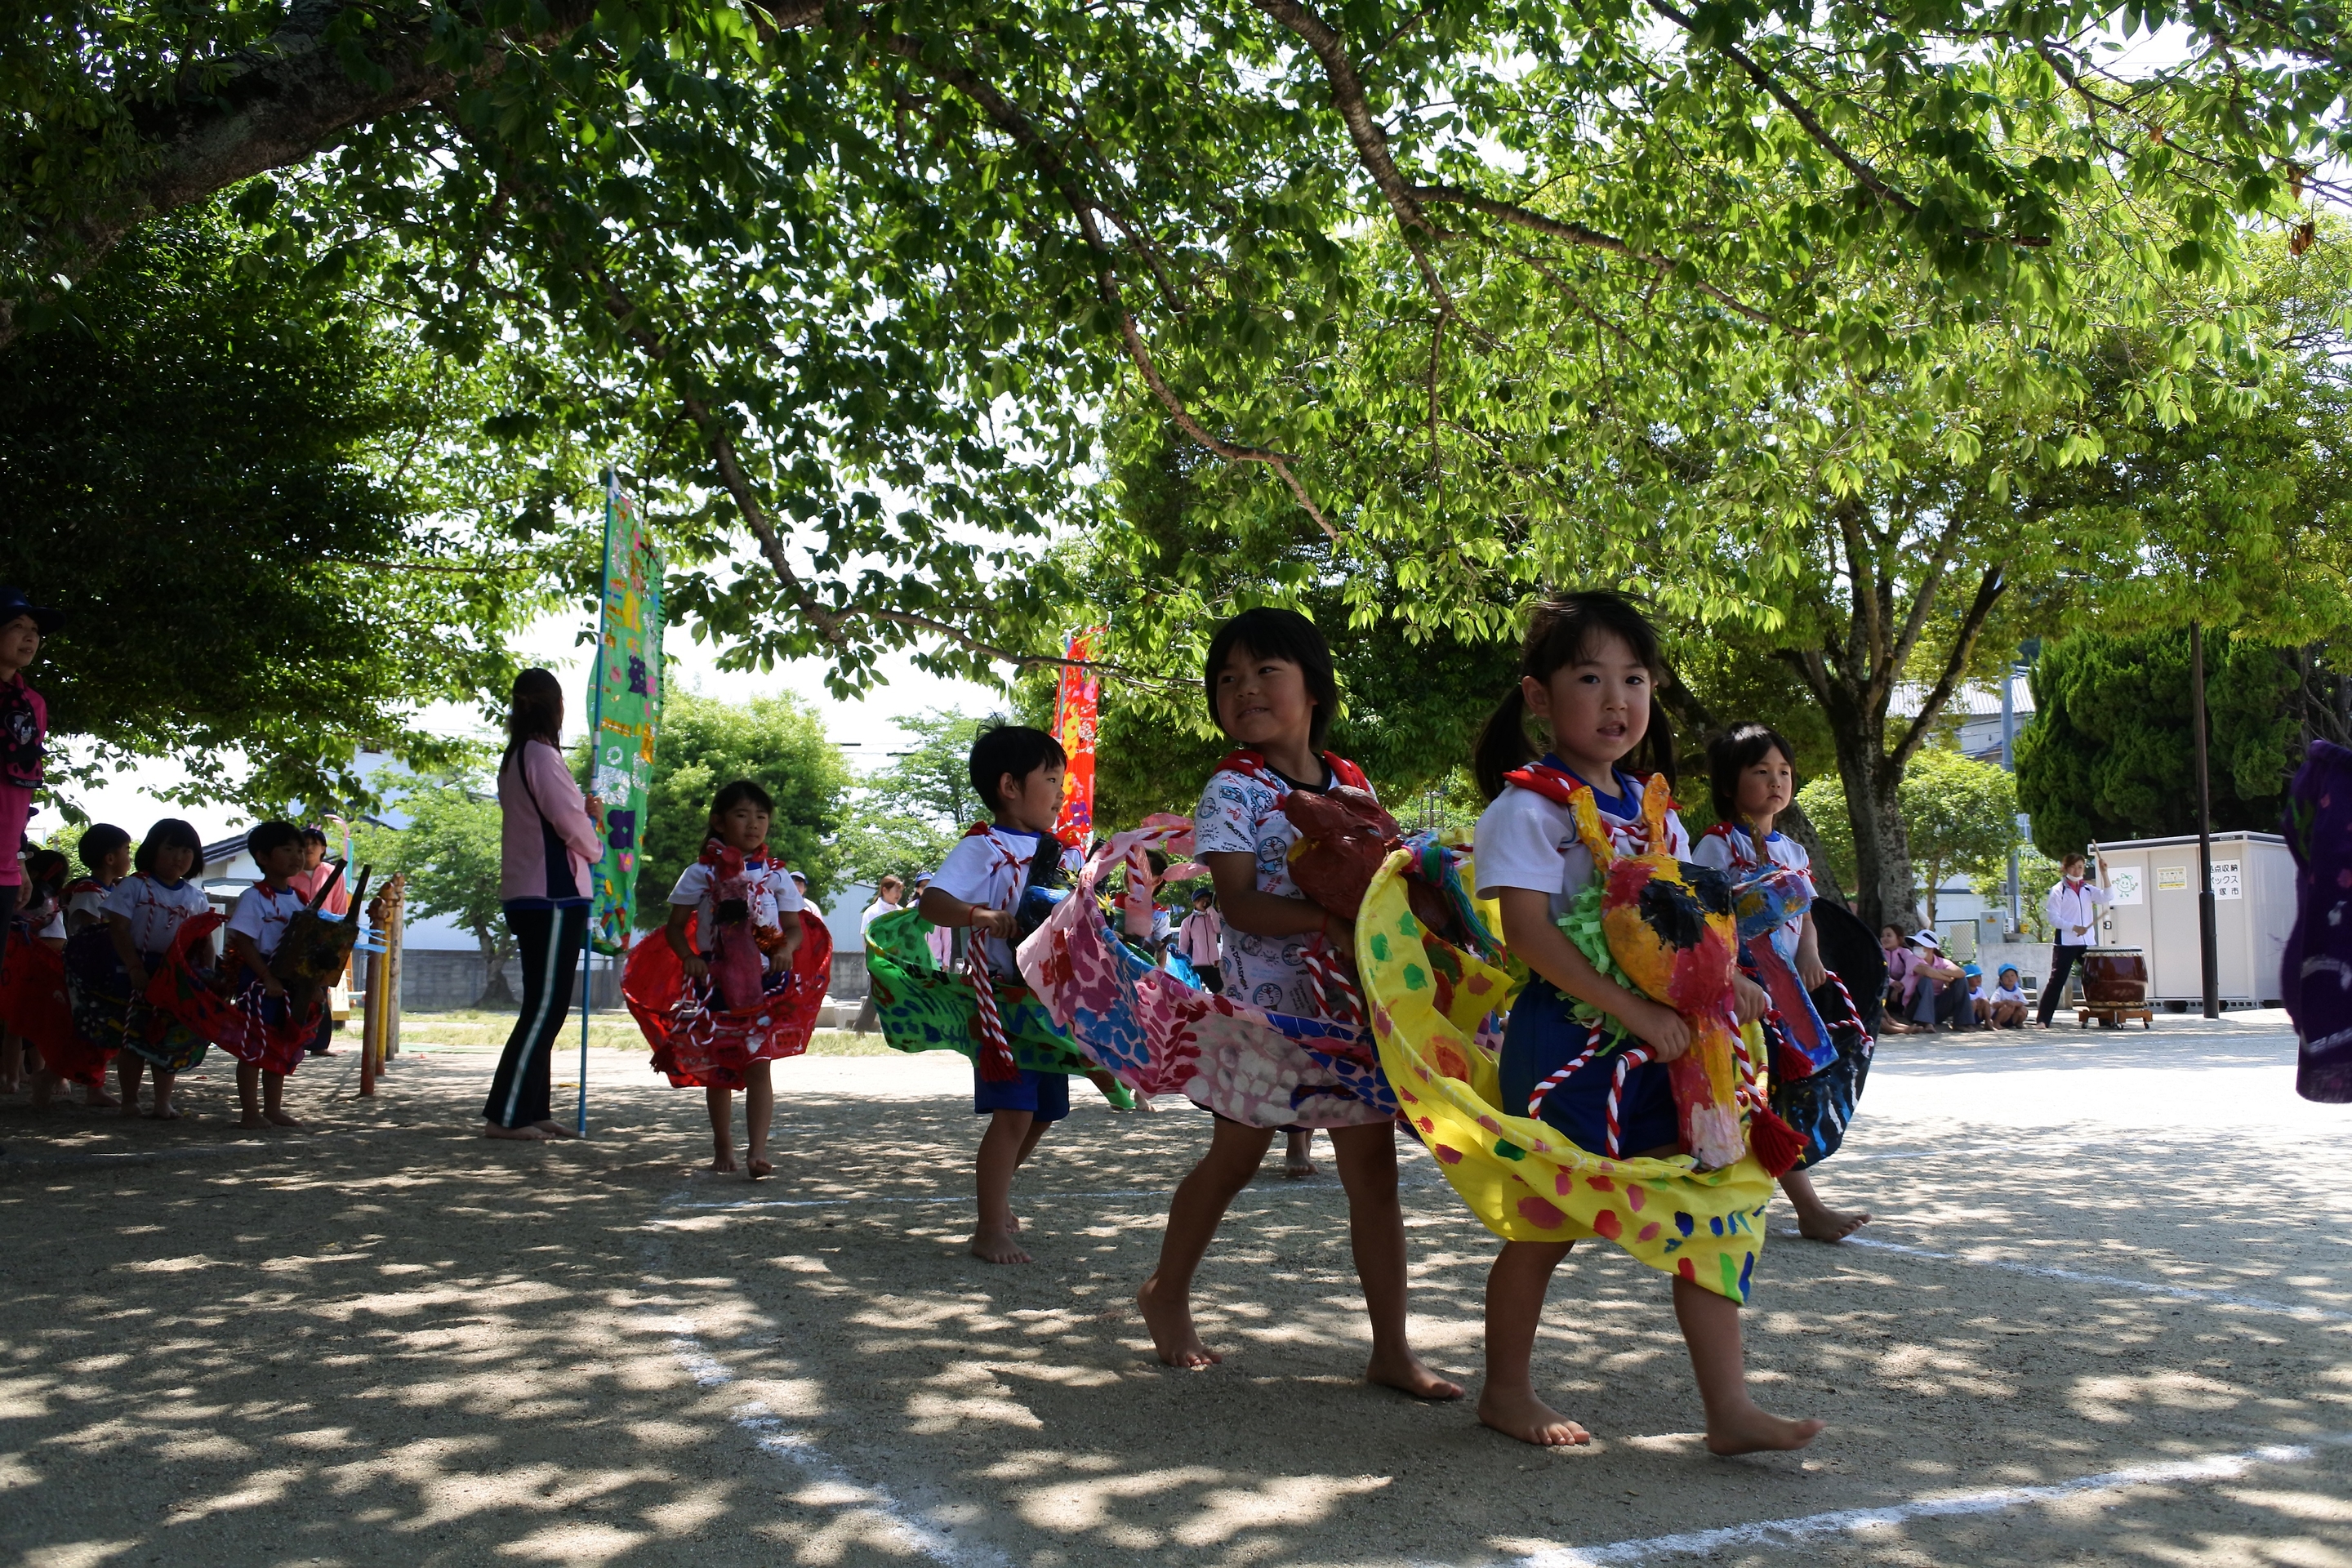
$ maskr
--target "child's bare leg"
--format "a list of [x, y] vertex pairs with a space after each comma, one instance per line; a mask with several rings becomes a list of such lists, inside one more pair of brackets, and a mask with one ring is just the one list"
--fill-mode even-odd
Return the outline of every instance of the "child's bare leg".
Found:
[[1191, 1315], [1190, 1290], [1193, 1278], [1228, 1206], [1257, 1173], [1273, 1139], [1273, 1131], [1219, 1118], [1215, 1121], [1211, 1149], [1179, 1186], [1171, 1201], [1158, 1266], [1139, 1291], [1138, 1303], [1162, 1362], [1173, 1366], [1196, 1369], [1222, 1360], [1199, 1339]]
[[1780, 1184], [1798, 1215], [1800, 1233], [1807, 1238], [1827, 1243], [1839, 1243], [1873, 1218], [1867, 1211], [1838, 1211], [1830, 1209], [1819, 1196], [1806, 1171], [1791, 1170], [1780, 1178]]
[[1673, 1281], [1674, 1303], [1684, 1333], [1706, 1415], [1706, 1447], [1717, 1455], [1799, 1448], [1810, 1443], [1825, 1424], [1816, 1419], [1793, 1420], [1771, 1415], [1754, 1403], [1746, 1385], [1739, 1305], [1678, 1277]]
[[1330, 1129], [1335, 1162], [1349, 1203], [1351, 1248], [1372, 1330], [1373, 1352], [1366, 1372], [1368, 1381], [1423, 1398], [1451, 1399], [1461, 1397], [1461, 1386], [1434, 1373], [1411, 1351], [1408, 1328], [1408, 1265], [1405, 1232], [1398, 1196], [1394, 1124], [1387, 1120], [1376, 1124]]
[[81, 1102], [87, 1109], [115, 1109], [119, 1104], [118, 1100], [107, 1090], [104, 1072], [101, 1068], [99, 1082], [84, 1085]]
[[12, 1032], [0, 1033], [0, 1091], [14, 1095], [22, 1086], [22, 1069], [23, 1042]]
[[1287, 1132], [1285, 1160], [1285, 1176], [1289, 1179], [1300, 1179], [1313, 1176], [1318, 1171], [1312, 1158], [1314, 1129], [1303, 1129]]
[[[179, 1120], [183, 1113], [171, 1103], [176, 1077], [173, 1073], [157, 1068], [153, 1074], [153, 1107], [151, 1114], [153, 1120]], [[126, 1092], [125, 1102], [126, 1114], [135, 1109], [133, 1097]]]
[[[117, 1056], [117, 1068], [121, 1096], [121, 1114], [128, 1117], [139, 1114], [138, 1091], [145, 1064], [143, 1059], [126, 1048]], [[159, 1071], [156, 1078], [160, 1096], [163, 1085], [167, 1081], [167, 1076]]]
[[273, 1071], [265, 1071], [262, 1076], [265, 1120], [275, 1126], [304, 1131], [304, 1124], [284, 1110], [282, 1103], [286, 1075]]
[[977, 1226], [969, 1248], [974, 1256], [996, 1264], [1027, 1263], [1032, 1259], [1016, 1240], [1009, 1199], [1014, 1172], [1034, 1148], [1044, 1129], [1027, 1110], [1000, 1109], [992, 1112], [990, 1124], [980, 1143], [976, 1162]]
[[1549, 1286], [1556, 1268], [1571, 1252], [1573, 1242], [1506, 1242], [1490, 1270], [1486, 1295], [1486, 1376], [1476, 1411], [1481, 1423], [1515, 1438], [1541, 1446], [1580, 1445], [1591, 1441], [1587, 1430], [1551, 1408], [1534, 1391], [1531, 1370], [1532, 1350]]
[[730, 1173], [737, 1169], [732, 1142], [732, 1092], [721, 1087], [706, 1087], [706, 1103], [712, 1131], [714, 1157], [708, 1169], [718, 1173]]
[[745, 1099], [748, 1143], [747, 1173], [755, 1181], [772, 1173], [772, 1166], [765, 1154], [772, 1113], [773, 1094], [771, 1062], [762, 1060], [752, 1063], [748, 1070]]
[[[1032, 1125], [1018, 1152], [1015, 1162], [1016, 1168], [1024, 1165], [1052, 1123], [1033, 1119]], [[1009, 1193], [1007, 1216], [1011, 1231], [1016, 1235], [1022, 1231], [1023, 1224], [1017, 1212], [1010, 1209]]]
[[257, 1064], [239, 1062], [236, 1071], [236, 1082], [241, 1113], [239, 1126], [246, 1128], [257, 1128], [268, 1125], [262, 1118], [258, 1099], [260, 1069]]
[[30, 1076], [30, 1105], [36, 1110], [46, 1110], [51, 1100], [58, 1080], [44, 1062], [33, 1069]]

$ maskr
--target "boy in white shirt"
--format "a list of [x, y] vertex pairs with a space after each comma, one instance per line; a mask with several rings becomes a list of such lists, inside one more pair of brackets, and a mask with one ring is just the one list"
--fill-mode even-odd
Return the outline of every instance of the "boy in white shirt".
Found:
[[2019, 1028], [2023, 1026], [2031, 1002], [2020, 984], [2018, 971], [2012, 966], [2002, 966], [1999, 972], [1997, 987], [1979, 1000], [1979, 1020], [1990, 1027]]
[[[982, 731], [974, 742], [968, 767], [974, 791], [992, 811], [992, 823], [973, 827], [948, 855], [919, 902], [924, 918], [940, 927], [970, 926], [993, 975], [1020, 983], [1012, 946], [1022, 895], [1034, 883], [1058, 872], [1063, 848], [1052, 834], [1061, 800], [1066, 756], [1057, 740], [1045, 731], [1025, 726], [998, 725]], [[992, 1080], [974, 1061], [974, 1112], [992, 1117], [977, 1153], [978, 1222], [970, 1247], [973, 1255], [994, 1264], [1032, 1261], [1017, 1240], [1018, 1223], [1009, 1204], [1012, 1180], [1051, 1123], [1068, 1116], [1068, 1079], [1062, 1073], [1021, 1068], [1013, 1081]]]
[[287, 1016], [289, 1004], [285, 985], [269, 971], [269, 963], [295, 914], [304, 909], [304, 899], [289, 883], [302, 868], [303, 845], [299, 828], [274, 819], [257, 826], [247, 836], [247, 847], [263, 879], [239, 895], [226, 929], [233, 984], [244, 982], [245, 1007], [255, 1022], [244, 1039], [228, 1047], [238, 1057], [237, 1081], [243, 1127], [279, 1126], [299, 1130], [302, 1125], [281, 1108], [285, 1077], [300, 1059], [304, 1041], [298, 1037], [290, 1053], [271, 1047], [270, 1037], [299, 1024]]

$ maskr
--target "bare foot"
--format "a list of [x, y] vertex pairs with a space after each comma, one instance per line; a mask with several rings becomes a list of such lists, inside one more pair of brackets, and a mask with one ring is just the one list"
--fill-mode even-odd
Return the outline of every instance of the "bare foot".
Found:
[[296, 1130], [307, 1130], [304, 1123], [281, 1110], [272, 1110], [264, 1111], [265, 1120], [276, 1126]]
[[30, 1108], [36, 1110], [46, 1111], [54, 1095], [55, 1081], [37, 1076], [32, 1082], [30, 1093]]
[[1762, 1451], [1787, 1451], [1803, 1447], [1824, 1429], [1824, 1423], [1817, 1419], [1793, 1420], [1773, 1416], [1748, 1401], [1742, 1409], [1729, 1413], [1719, 1425], [1710, 1421], [1705, 1445], [1715, 1455], [1727, 1456]]
[[1284, 1173], [1286, 1179], [1296, 1180], [1312, 1177], [1318, 1173], [1318, 1166], [1310, 1157], [1304, 1153], [1286, 1153], [1285, 1157]]
[[755, 1181], [766, 1178], [772, 1173], [773, 1167], [772, 1163], [763, 1157], [753, 1156], [749, 1159], [747, 1167], [749, 1179]]
[[1823, 1208], [1811, 1213], [1801, 1213], [1799, 1216], [1800, 1234], [1809, 1239], [1827, 1243], [1838, 1243], [1868, 1223], [1874, 1217], [1865, 1211], [1838, 1211]]
[[732, 1173], [739, 1168], [731, 1152], [717, 1157], [705, 1168], [714, 1173]]
[[1417, 1398], [1444, 1401], [1460, 1398], [1465, 1391], [1459, 1384], [1438, 1375], [1408, 1351], [1398, 1356], [1384, 1358], [1377, 1354], [1366, 1368], [1366, 1380], [1374, 1384], [1397, 1389]]
[[982, 1230], [976, 1231], [969, 1247], [971, 1255], [992, 1264], [1025, 1264], [1032, 1261], [1031, 1256], [1022, 1249], [1010, 1231]]
[[1590, 1433], [1577, 1423], [1559, 1414], [1528, 1390], [1513, 1394], [1500, 1394], [1491, 1384], [1483, 1391], [1476, 1408], [1479, 1422], [1510, 1437], [1538, 1446], [1577, 1446], [1590, 1443]]
[[88, 1109], [111, 1109], [117, 1107], [121, 1103], [116, 1097], [99, 1088], [92, 1087], [86, 1089], [82, 1103]]
[[[182, 1119], [183, 1113], [175, 1108], [164, 1106], [147, 1110], [144, 1114], [146, 1119], [167, 1121]], [[126, 1107], [125, 1114], [133, 1114], [131, 1108]]]
[[527, 1126], [512, 1128], [506, 1128], [491, 1122], [485, 1122], [482, 1136], [498, 1140], [538, 1142], [545, 1141], [545, 1135], [534, 1127]]
[[135, 1095], [122, 1101], [119, 1113], [125, 1117], [134, 1117], [142, 1114]]
[[1146, 1281], [1137, 1296], [1137, 1303], [1153, 1340], [1156, 1352], [1164, 1363], [1182, 1369], [1200, 1369], [1222, 1362], [1222, 1357], [1207, 1348], [1198, 1335], [1192, 1319], [1188, 1296], [1164, 1300], [1158, 1291], [1156, 1275]]
[[241, 1115], [238, 1124], [239, 1128], [251, 1129], [261, 1129], [271, 1125], [257, 1111]]
[[549, 1139], [576, 1139], [582, 1135], [573, 1128], [550, 1119], [538, 1121], [530, 1124]]

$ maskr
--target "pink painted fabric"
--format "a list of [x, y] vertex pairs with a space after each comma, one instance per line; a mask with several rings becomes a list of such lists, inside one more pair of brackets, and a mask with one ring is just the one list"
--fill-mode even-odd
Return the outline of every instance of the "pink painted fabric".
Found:
[[1024, 977], [1085, 1056], [1143, 1094], [1180, 1091], [1213, 1113], [1255, 1127], [1338, 1127], [1376, 1123], [1394, 1117], [1397, 1107], [1367, 1030], [1351, 1023], [1273, 1013], [1190, 986], [1115, 939], [1102, 910], [1099, 888], [1121, 863], [1143, 868], [1145, 850], [1156, 848], [1177, 859], [1192, 852], [1192, 823], [1183, 817], [1157, 816], [1139, 829], [1110, 837], [1079, 872], [1075, 889], [1021, 946], [1016, 956]]

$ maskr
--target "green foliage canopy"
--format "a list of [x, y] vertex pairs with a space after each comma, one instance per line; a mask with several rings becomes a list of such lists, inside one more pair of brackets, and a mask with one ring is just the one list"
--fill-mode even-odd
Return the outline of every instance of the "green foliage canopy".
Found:
[[698, 857], [706, 841], [710, 805], [718, 790], [737, 778], [759, 783], [775, 801], [768, 844], [783, 863], [806, 878], [812, 901], [822, 901], [840, 885], [843, 866], [834, 839], [845, 819], [851, 776], [814, 709], [788, 693], [734, 705], [671, 686], [665, 695], [656, 730], [655, 770], [641, 840], [635, 916], [638, 928], [651, 931], [667, 920], [667, 897], [684, 868]]
[[533, 573], [484, 572], [462, 529], [417, 522], [447, 498], [403, 462], [421, 447], [443, 450], [451, 475], [478, 472], [465, 420], [478, 381], [434, 360], [371, 312], [313, 295], [296, 276], [263, 266], [257, 242], [214, 209], [191, 209], [133, 233], [79, 291], [77, 327], [28, 338], [0, 355], [0, 457], [11, 525], [0, 531], [0, 582], [24, 585], [68, 612], [32, 675], [49, 700], [53, 731], [92, 741], [89, 768], [138, 755], [168, 755], [189, 768], [196, 798], [235, 797], [266, 809], [363, 796], [350, 760], [361, 742], [396, 740], [420, 763], [452, 762], [456, 750], [412, 731], [411, 715], [433, 699], [470, 700], [507, 674], [506, 633], [538, 605]]
[[971, 786], [968, 763], [973, 741], [988, 720], [948, 710], [936, 710], [898, 720], [907, 742], [905, 752], [859, 783], [841, 851], [845, 868], [860, 880], [873, 882], [894, 873], [910, 889], [917, 875], [935, 871], [965, 827], [990, 816]]
[[502, 972], [515, 947], [505, 921], [500, 894], [501, 813], [497, 800], [476, 782], [454, 777], [426, 781], [400, 794], [396, 806], [410, 820], [404, 829], [369, 823], [356, 828], [353, 847], [357, 861], [373, 867], [378, 882], [394, 873], [405, 876], [409, 904], [418, 915], [450, 919], [475, 937], [484, 963], [483, 989], [476, 1006], [510, 1005], [514, 1000]]
[[[1937, 891], [1954, 877], [1982, 880], [2005, 874], [2007, 854], [2018, 843], [2016, 784], [2011, 773], [1995, 764], [1979, 763], [1945, 746], [1929, 746], [1916, 752], [1906, 770], [1897, 798], [1928, 921], [1936, 920]], [[1838, 779], [1824, 775], [1807, 783], [1799, 793], [1799, 803], [1811, 821], [1833, 871], [1843, 882], [1853, 875], [1854, 853], [1851, 817]]]
[[[2197, 831], [2189, 635], [2181, 629], [2126, 635], [2086, 631], [2047, 645], [2031, 675], [2036, 710], [2017, 742], [2018, 783], [2036, 846], [2053, 858], [2084, 850], [2094, 842], [2188, 834]], [[2212, 825], [2219, 829], [2276, 831], [2302, 731], [2294, 700], [2298, 679], [2291, 655], [2249, 637], [2213, 636], [2205, 640]]]

